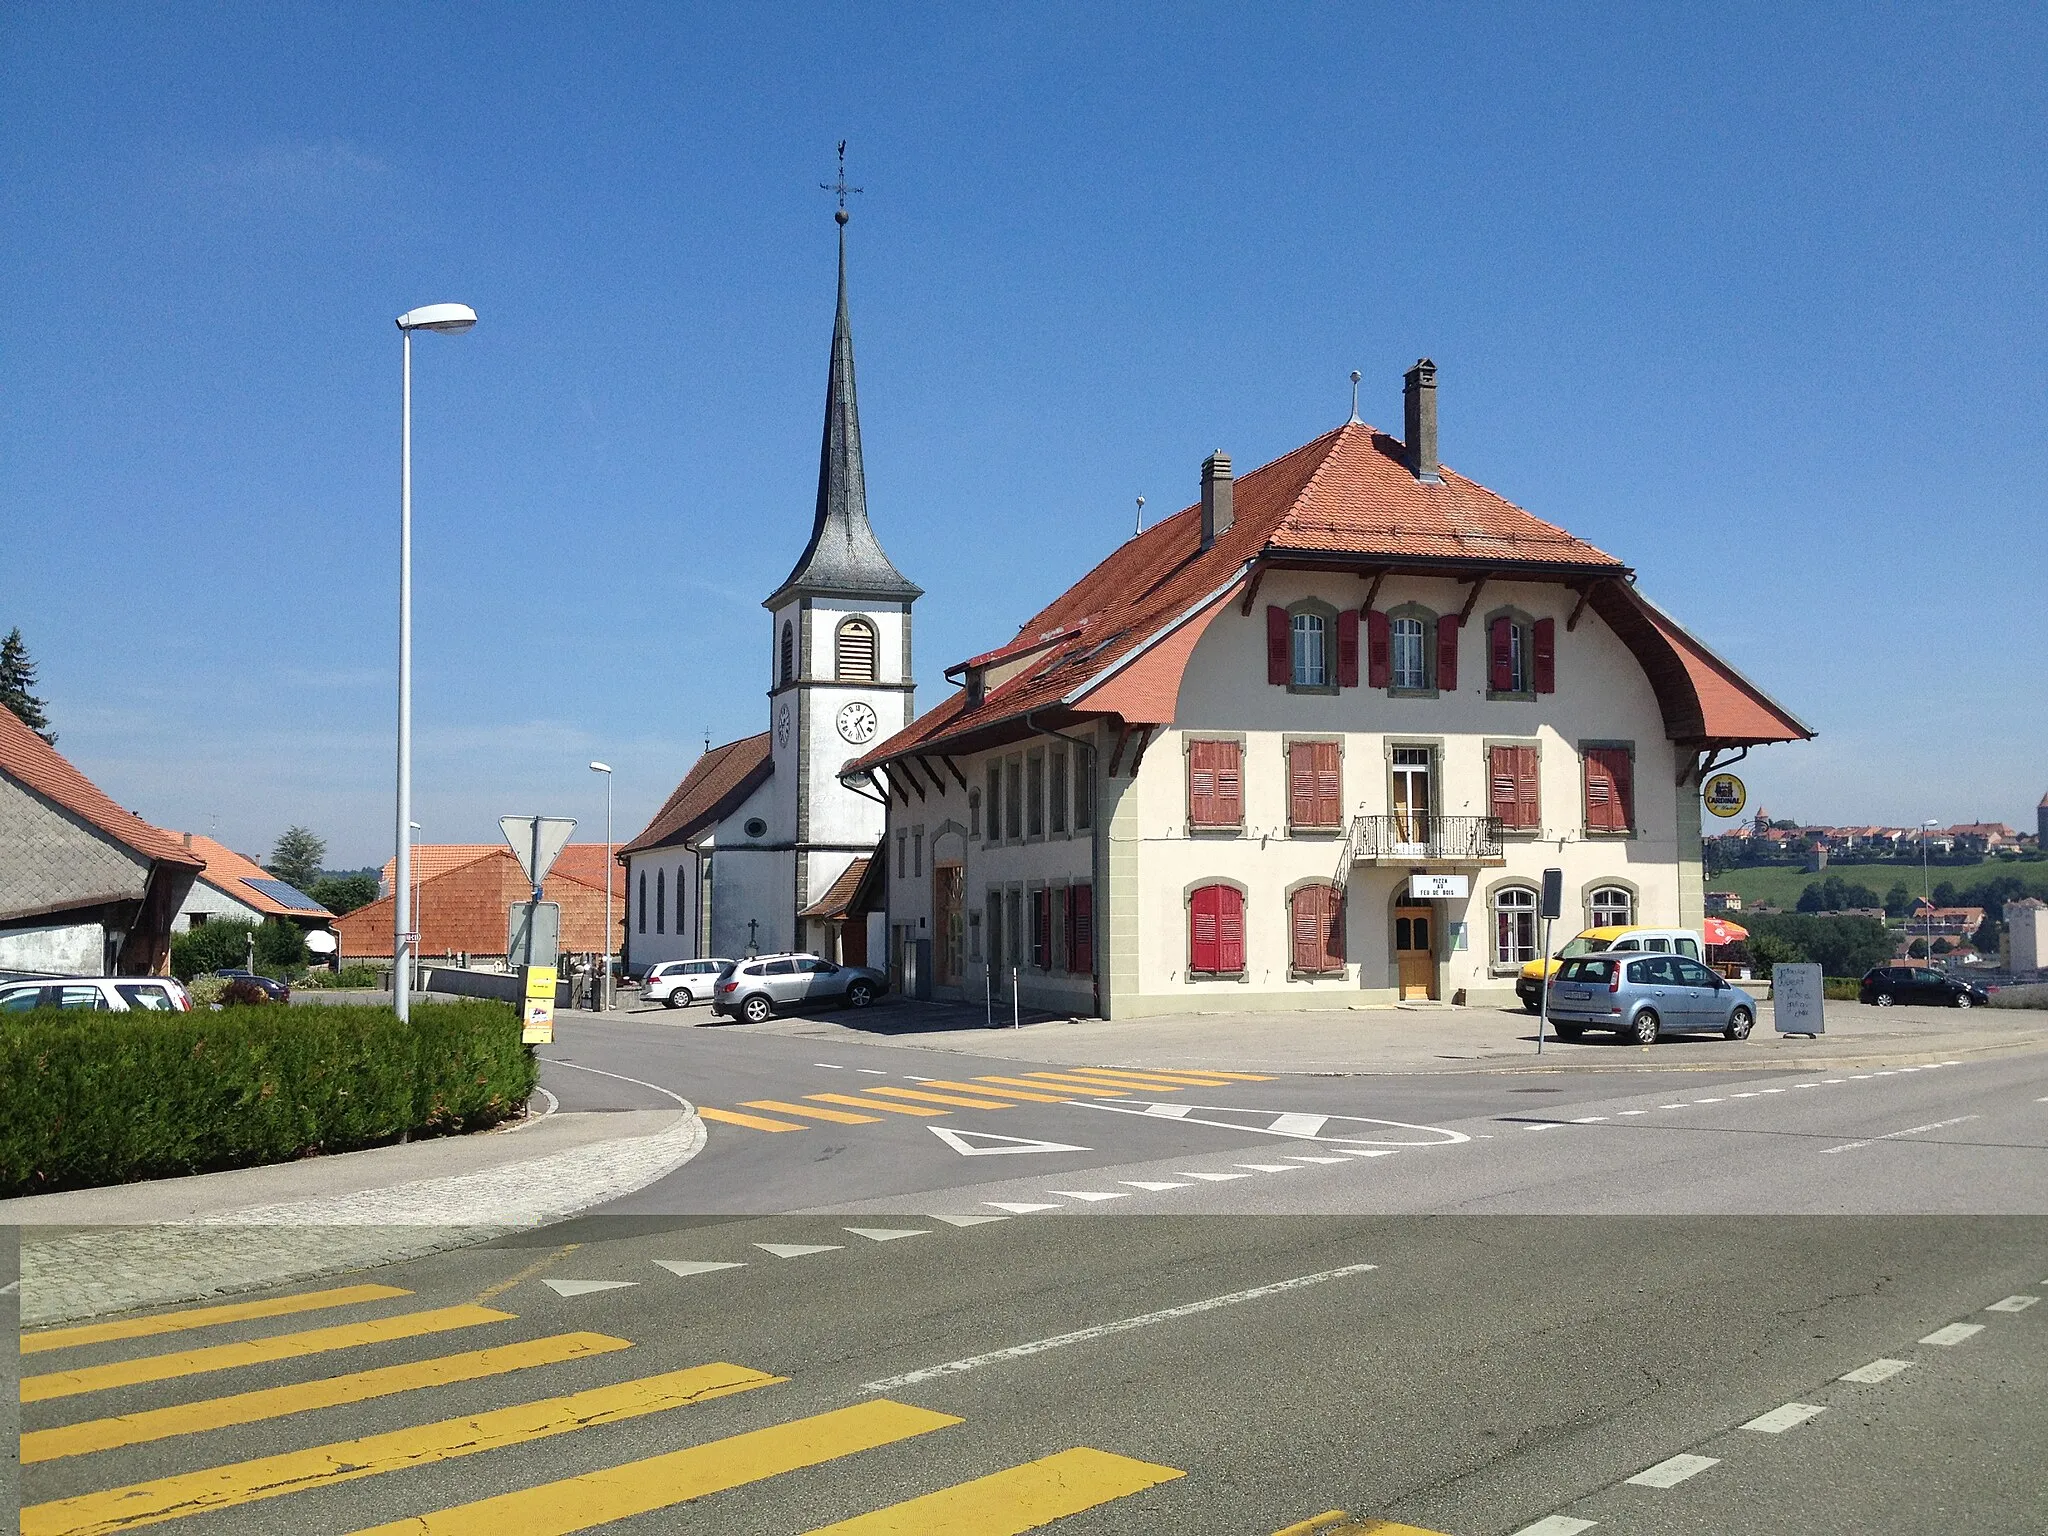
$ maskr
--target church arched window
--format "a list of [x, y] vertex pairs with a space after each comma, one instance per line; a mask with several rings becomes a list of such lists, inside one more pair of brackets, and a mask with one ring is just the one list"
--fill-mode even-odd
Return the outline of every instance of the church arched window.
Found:
[[792, 682], [795, 676], [795, 638], [792, 621], [785, 620], [781, 631], [779, 661], [779, 685], [786, 685]]
[[877, 677], [877, 639], [875, 627], [865, 618], [849, 618], [839, 626], [835, 639], [835, 677], [841, 681], [874, 682]]

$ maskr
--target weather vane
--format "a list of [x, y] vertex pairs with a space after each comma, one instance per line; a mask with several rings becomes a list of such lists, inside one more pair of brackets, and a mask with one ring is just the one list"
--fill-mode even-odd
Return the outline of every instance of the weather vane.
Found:
[[837, 200], [836, 221], [842, 225], [847, 224], [849, 216], [846, 209], [846, 198], [849, 193], [859, 193], [864, 189], [847, 184], [845, 175], [846, 141], [841, 140], [837, 145], [838, 163], [838, 175], [835, 183], [820, 183], [820, 188], [836, 195]]

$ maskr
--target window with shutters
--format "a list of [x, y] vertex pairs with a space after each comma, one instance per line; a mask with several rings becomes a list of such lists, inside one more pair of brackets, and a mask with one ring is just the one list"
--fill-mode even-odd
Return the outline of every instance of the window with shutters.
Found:
[[1236, 887], [1219, 883], [1198, 887], [1189, 894], [1189, 971], [1192, 976], [1241, 975], [1245, 968], [1244, 894]]
[[1539, 781], [1540, 753], [1534, 744], [1494, 743], [1488, 745], [1488, 814], [1500, 820], [1505, 831], [1540, 832], [1542, 827]]
[[1285, 609], [1269, 608], [1269, 681], [1281, 682], [1294, 692], [1335, 693], [1347, 672], [1356, 684], [1358, 643], [1355, 613], [1347, 626], [1336, 609], [1324, 602], [1308, 598]]
[[1023, 812], [1024, 800], [1022, 759], [1014, 756], [1006, 762], [1004, 815], [1006, 839], [1013, 841], [1021, 840], [1024, 835]]
[[850, 618], [840, 623], [835, 636], [835, 678], [841, 681], [875, 681], [877, 677], [877, 637], [875, 627], [865, 618]]
[[1188, 822], [1191, 830], [1241, 830], [1243, 822], [1242, 773], [1242, 745], [1241, 741], [1196, 739], [1188, 741]]
[[1051, 968], [1051, 937], [1052, 893], [1050, 889], [1042, 887], [1031, 892], [1031, 964], [1038, 969], [1043, 970]]
[[1069, 886], [1066, 913], [1067, 934], [1066, 939], [1067, 968], [1070, 974], [1092, 975], [1094, 968], [1093, 884], [1082, 883]]
[[1435, 687], [1434, 646], [1435, 615], [1413, 605], [1390, 612], [1388, 626], [1390, 651], [1387, 686], [1400, 693], [1427, 693]]
[[1310, 612], [1301, 612], [1290, 615], [1291, 649], [1291, 685], [1297, 688], [1321, 688], [1327, 686], [1326, 658], [1329, 625], [1322, 614]]
[[987, 963], [992, 976], [1004, 969], [1006, 963], [1004, 947], [1003, 892], [999, 887], [990, 887], [987, 892], [987, 930], [986, 943]]
[[1582, 744], [1585, 830], [1590, 834], [1627, 835], [1634, 831], [1633, 774], [1633, 749], [1627, 743]]
[[1050, 752], [1048, 778], [1048, 817], [1050, 833], [1056, 836], [1064, 836], [1068, 830], [1069, 804], [1069, 760], [1067, 748], [1055, 746]]
[[1533, 695], [1528, 678], [1528, 622], [1525, 616], [1513, 611], [1497, 611], [1486, 620], [1482, 633], [1486, 640], [1487, 690], [1489, 698], [1518, 698]]
[[781, 629], [779, 667], [779, 684], [786, 685], [793, 681], [796, 674], [795, 636], [793, 622], [785, 620]]
[[1333, 885], [1317, 882], [1295, 890], [1289, 898], [1290, 968], [1293, 974], [1304, 976], [1342, 975], [1345, 971], [1344, 897]]
[[1046, 761], [1043, 750], [1034, 750], [1026, 756], [1026, 835], [1034, 840], [1043, 838], [1046, 830], [1045, 817]]
[[1538, 897], [1535, 889], [1519, 886], [1506, 886], [1495, 891], [1492, 902], [1494, 923], [1493, 964], [1496, 969], [1516, 968], [1537, 959], [1537, 921]]
[[1075, 749], [1073, 775], [1073, 827], [1076, 832], [1084, 832], [1092, 829], [1093, 798], [1093, 751], [1090, 747], [1080, 746]]
[[991, 845], [1000, 843], [1002, 839], [1001, 817], [1002, 772], [1000, 760], [993, 760], [986, 764], [984, 801], [986, 808], [985, 842]]
[[1290, 831], [1341, 831], [1343, 820], [1341, 754], [1340, 743], [1329, 740], [1297, 740], [1286, 743]]
[[1067, 939], [1069, 930], [1067, 920], [1069, 892], [1066, 886], [1053, 886], [1050, 893], [1051, 901], [1048, 946], [1048, 969], [1055, 972], [1064, 972], [1068, 969], [1067, 960], [1068, 950]]
[[1623, 886], [1608, 885], [1594, 888], [1588, 896], [1588, 926], [1597, 928], [1631, 926], [1635, 920], [1635, 897], [1633, 891]]

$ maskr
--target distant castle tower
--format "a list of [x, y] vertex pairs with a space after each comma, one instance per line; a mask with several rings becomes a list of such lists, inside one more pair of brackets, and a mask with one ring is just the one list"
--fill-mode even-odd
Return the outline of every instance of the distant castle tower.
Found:
[[2037, 836], [2042, 849], [2048, 849], [2048, 794], [2044, 794], [2037, 808]]

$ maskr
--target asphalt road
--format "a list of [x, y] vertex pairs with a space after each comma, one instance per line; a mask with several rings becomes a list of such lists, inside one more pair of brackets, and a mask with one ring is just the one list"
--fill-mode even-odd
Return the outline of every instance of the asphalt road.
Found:
[[1935, 1531], [2005, 1536], [2048, 1530], [2048, 1306], [2048, 1063], [2037, 1057], [1843, 1073], [1672, 1072], [1389, 1078], [1110, 1078], [949, 1053], [657, 1025], [569, 1025], [544, 1079], [567, 1108], [632, 1108], [681, 1092], [704, 1108], [798, 1130], [713, 1119], [707, 1149], [666, 1181], [605, 1211], [536, 1234], [323, 1282], [396, 1288], [264, 1316], [244, 1297], [213, 1319], [182, 1309], [144, 1333], [56, 1335], [24, 1341], [25, 1531], [121, 1530], [148, 1520], [211, 1533], [662, 1531], [745, 1533], [1274, 1533], [1337, 1512], [1458, 1536], [1754, 1531], [1789, 1536]]

